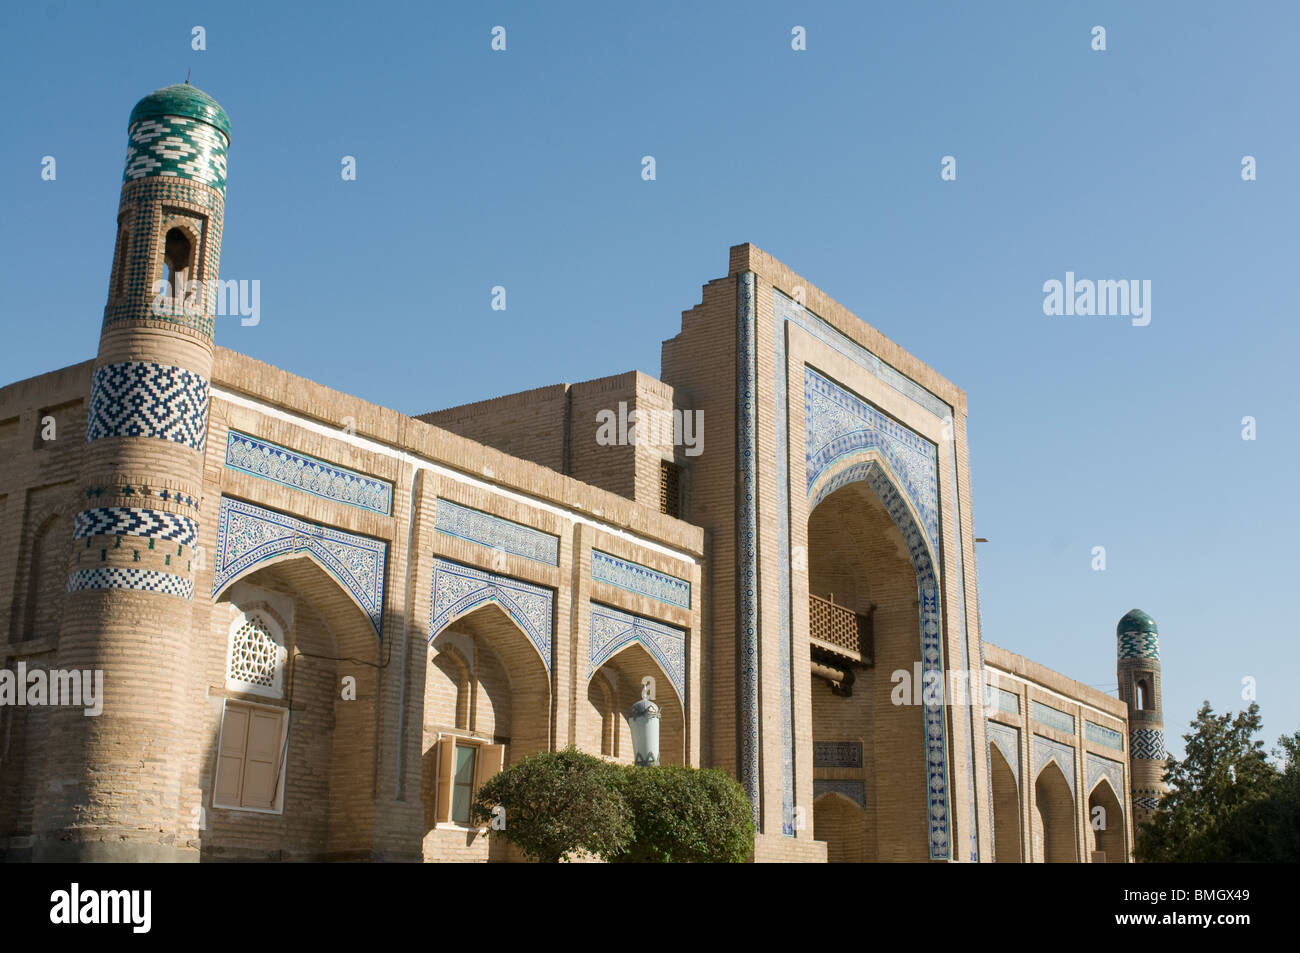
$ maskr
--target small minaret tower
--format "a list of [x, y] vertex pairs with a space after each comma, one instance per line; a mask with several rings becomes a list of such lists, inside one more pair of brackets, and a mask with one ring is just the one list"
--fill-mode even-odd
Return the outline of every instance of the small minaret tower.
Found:
[[1129, 766], [1135, 828], [1150, 818], [1166, 788], [1163, 779], [1166, 760], [1162, 706], [1162, 683], [1157, 626], [1153, 619], [1142, 610], [1134, 609], [1123, 615], [1117, 626], [1117, 674], [1119, 698], [1127, 704], [1129, 725]]
[[57, 654], [58, 668], [103, 671], [103, 714], [87, 718], [79, 708], [53, 710], [45, 782], [37, 823], [36, 860], [197, 860], [181, 798], [182, 771], [188, 757], [185, 676], [190, 666], [193, 592], [214, 340], [214, 300], [223, 225], [230, 120], [216, 101], [187, 82], [151, 92], [129, 114], [127, 152], [107, 299], [87, 407], [88, 417], [66, 603]]

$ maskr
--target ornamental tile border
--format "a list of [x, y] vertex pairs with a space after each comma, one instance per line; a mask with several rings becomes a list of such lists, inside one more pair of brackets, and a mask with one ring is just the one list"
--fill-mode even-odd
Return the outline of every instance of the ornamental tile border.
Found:
[[1116, 797], [1122, 802], [1125, 789], [1124, 780], [1124, 769], [1122, 763], [1092, 754], [1088, 752], [1085, 757], [1087, 768], [1087, 794], [1090, 796], [1102, 777], [1107, 779]]
[[364, 475], [291, 450], [260, 438], [232, 430], [228, 433], [225, 460], [227, 468], [299, 490], [320, 498], [352, 506], [386, 516], [391, 515], [393, 488], [391, 483]]
[[[756, 828], [762, 832], [762, 820], [760, 816], [758, 641], [759, 614], [757, 588], [757, 504], [756, 309], [756, 275], [746, 271], [738, 277], [737, 313], [737, 461], [740, 483], [737, 499], [736, 543], [737, 555], [737, 621], [739, 701], [738, 709], [739, 779], [750, 800]], [[787, 785], [783, 832], [793, 837], [793, 790]], [[787, 687], [782, 684], [782, 731], [790, 715], [786, 697]]]
[[73, 537], [77, 539], [100, 535], [124, 535], [165, 540], [185, 545], [193, 546], [197, 538], [198, 525], [196, 521], [188, 517], [160, 510], [115, 506], [107, 506], [80, 511], [76, 516]]
[[552, 590], [527, 583], [505, 576], [438, 558], [434, 560], [429, 635], [430, 642], [447, 626], [463, 615], [483, 605], [496, 604], [514, 620], [535, 647], [549, 675], [552, 669], [552, 642], [555, 594]]
[[590, 606], [589, 659], [588, 680], [607, 661], [632, 642], [640, 643], [666, 673], [682, 704], [686, 703], [685, 678], [686, 632], [682, 629], [593, 602]]
[[1163, 731], [1158, 729], [1138, 728], [1130, 731], [1130, 758], [1143, 760], [1164, 761], [1167, 757]]
[[621, 589], [689, 610], [691, 606], [691, 586], [689, 582], [632, 561], [623, 559], [593, 548], [592, 553], [592, 579], [604, 582]]
[[859, 780], [843, 779], [813, 779], [813, 794], [814, 800], [826, 794], [839, 794], [853, 801], [860, 808], [865, 809], [865, 783]]
[[255, 505], [223, 496], [220, 500], [212, 594], [214, 600], [226, 586], [247, 570], [265, 561], [289, 554], [308, 553], [354, 598], [368, 617], [377, 635], [382, 638], [384, 590], [387, 544], [382, 541], [309, 522]]
[[549, 565], [559, 566], [559, 537], [551, 534], [438, 497], [435, 512], [435, 529], [439, 533]]
[[1075, 720], [1073, 716], [1035, 700], [1030, 703], [1033, 720], [1065, 733], [1073, 735], [1075, 731]]

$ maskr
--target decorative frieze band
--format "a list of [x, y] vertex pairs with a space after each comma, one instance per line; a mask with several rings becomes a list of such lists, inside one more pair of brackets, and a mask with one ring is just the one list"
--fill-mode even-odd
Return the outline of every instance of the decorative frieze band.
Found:
[[1164, 735], [1162, 730], [1154, 729], [1133, 729], [1130, 733], [1130, 758], [1135, 759], [1164, 761], [1167, 756], [1164, 741]]
[[315, 496], [385, 515], [391, 515], [393, 491], [392, 483], [361, 474], [288, 449], [265, 440], [231, 430], [228, 436], [225, 463], [226, 467], [305, 492]]
[[1120, 752], [1124, 751], [1123, 734], [1119, 731], [1098, 724], [1085, 719], [1085, 738], [1091, 742], [1109, 747]]
[[1031, 701], [1031, 710], [1033, 719], [1042, 724], [1071, 735], [1075, 733], [1075, 720], [1073, 716], [1037, 701]]
[[863, 764], [863, 747], [861, 741], [813, 741], [813, 768], [861, 768]]
[[556, 567], [559, 562], [559, 537], [510, 520], [467, 507], [439, 497], [436, 504], [435, 529], [440, 533]]
[[169, 440], [202, 452], [205, 443], [210, 387], [205, 379], [183, 368], [150, 362], [126, 362], [98, 367], [93, 376], [88, 410], [87, 443], [106, 437], [148, 437]]
[[107, 506], [80, 511], [75, 517], [74, 538], [78, 539], [100, 535], [126, 535], [165, 540], [191, 546], [196, 543], [198, 527], [196, 521], [188, 517], [164, 511], [129, 507]]
[[177, 596], [184, 599], [192, 599], [193, 582], [190, 578], [176, 574], [158, 571], [125, 567], [98, 567], [93, 569], [74, 570], [69, 576], [67, 588], [69, 592], [98, 589], [116, 589], [154, 592]]
[[666, 603], [689, 609], [691, 605], [691, 587], [689, 582], [632, 561], [622, 559], [601, 551], [592, 549], [592, 580], [605, 582], [616, 587]]

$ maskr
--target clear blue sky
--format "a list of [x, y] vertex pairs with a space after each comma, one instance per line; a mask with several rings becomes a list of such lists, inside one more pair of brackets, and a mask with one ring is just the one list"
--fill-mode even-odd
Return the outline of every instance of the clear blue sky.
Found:
[[[261, 324], [218, 321], [218, 343], [410, 414], [549, 383], [659, 367], [659, 348], [706, 281], [726, 274], [728, 246], [750, 240], [775, 255], [967, 391], [973, 476], [985, 637], [1093, 685], [1114, 690], [1114, 623], [1132, 606], [1148, 610], [1161, 626], [1167, 730], [1174, 750], [1201, 700], [1236, 711], [1243, 677], [1257, 678], [1268, 743], [1300, 726], [1294, 542], [1297, 536], [1297, 200], [1300, 3], [718, 4], [332, 4], [4, 4], [0, 70], [7, 92], [0, 166], [0, 271], [6, 311], [0, 383], [93, 357], [107, 286], [129, 109], [143, 94], [186, 77], [224, 104], [233, 125], [222, 277], [261, 280]], [[1151, 280], [1152, 323], [1139, 329], [1121, 317], [1045, 317], [1042, 284], [1070, 270], [1082, 277]], [[508, 310], [489, 310], [491, 286], [506, 285]], [[940, 182], [941, 156], [957, 157], [957, 181]], [[489, 30], [506, 26], [508, 51], [491, 52]], [[341, 156], [357, 157], [357, 181], [340, 180]], [[1241, 181], [1242, 156], [1257, 157], [1258, 181]], [[641, 156], [656, 156], [658, 181], [641, 180]], [[1107, 51], [1090, 50], [1091, 27], [1107, 28]], [[191, 51], [192, 26], [206, 27], [207, 51]], [[790, 50], [794, 25], [807, 28], [807, 51]], [[57, 158], [57, 180], [41, 181], [43, 155]], [[1257, 418], [1258, 440], [1240, 439], [1245, 415]], [[1089, 568], [1097, 545], [1106, 547], [1106, 571]]]

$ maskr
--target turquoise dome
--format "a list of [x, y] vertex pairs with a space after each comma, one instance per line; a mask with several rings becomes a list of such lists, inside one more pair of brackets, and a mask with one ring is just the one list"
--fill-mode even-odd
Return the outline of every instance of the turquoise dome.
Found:
[[1117, 635], [1128, 633], [1158, 634], [1158, 629], [1154, 620], [1146, 613], [1138, 609], [1132, 609], [1121, 618], [1116, 629]]
[[168, 116], [177, 116], [199, 120], [219, 130], [229, 139], [230, 133], [230, 121], [224, 109], [210, 96], [187, 82], [165, 87], [150, 93], [136, 104], [129, 117], [128, 128], [132, 127], [138, 120]]

